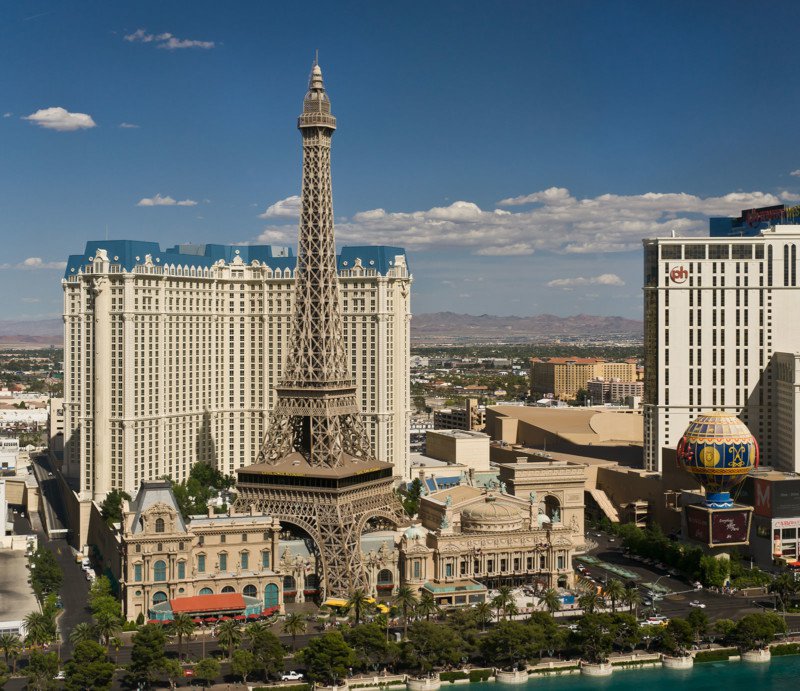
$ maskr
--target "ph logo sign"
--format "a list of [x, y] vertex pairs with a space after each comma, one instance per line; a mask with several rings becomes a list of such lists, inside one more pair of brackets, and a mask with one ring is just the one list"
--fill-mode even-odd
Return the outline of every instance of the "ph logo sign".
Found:
[[672, 282], [680, 284], [684, 283], [687, 279], [689, 275], [688, 271], [686, 270], [684, 266], [681, 266], [672, 268], [669, 275]]

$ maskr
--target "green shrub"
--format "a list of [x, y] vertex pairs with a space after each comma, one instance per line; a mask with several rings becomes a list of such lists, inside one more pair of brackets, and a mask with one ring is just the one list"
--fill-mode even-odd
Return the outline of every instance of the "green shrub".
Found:
[[252, 691], [310, 691], [310, 684], [300, 684], [299, 685], [283, 686], [264, 686], [254, 687]]
[[800, 644], [796, 643], [787, 643], [773, 646], [770, 649], [773, 656], [795, 655], [800, 654]]
[[124, 621], [122, 629], [124, 631], [137, 631], [139, 627], [134, 620]]
[[732, 648], [708, 650], [698, 652], [695, 656], [695, 662], [701, 663], [702, 662], [727, 661], [732, 655], [738, 654], [738, 650]]
[[440, 681], [446, 681], [451, 682], [456, 680], [469, 679], [469, 674], [462, 671], [454, 671], [450, 672], [444, 672], [440, 673]]
[[474, 669], [469, 672], [468, 678], [470, 682], [486, 682], [492, 674], [493, 670], [489, 669]]

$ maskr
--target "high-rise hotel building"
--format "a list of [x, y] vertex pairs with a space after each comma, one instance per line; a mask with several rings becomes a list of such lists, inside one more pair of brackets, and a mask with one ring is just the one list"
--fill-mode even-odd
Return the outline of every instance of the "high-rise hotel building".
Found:
[[[83, 254], [70, 256], [63, 281], [65, 334], [64, 472], [78, 483], [82, 498], [102, 499], [114, 487], [134, 495], [141, 481], [168, 475], [182, 481], [195, 461], [212, 461], [226, 474], [253, 462], [260, 451], [288, 343], [296, 258], [289, 249], [264, 246], [184, 245], [162, 251], [157, 243], [134, 241], [89, 242]], [[407, 432], [410, 420], [409, 360], [410, 296], [411, 281], [404, 250], [393, 247], [343, 247], [338, 258], [344, 329], [350, 365], [361, 396], [360, 403], [377, 459], [394, 463], [397, 475], [409, 476]]]
[[800, 408], [800, 379], [795, 380], [800, 349], [800, 225], [776, 224], [748, 237], [707, 237], [651, 239], [644, 241], [645, 388], [644, 419], [645, 469], [661, 471], [663, 447], [674, 448], [688, 424], [700, 411], [715, 410], [737, 414], [757, 437], [763, 461], [779, 469], [800, 471], [800, 453], [795, 451], [795, 419]]

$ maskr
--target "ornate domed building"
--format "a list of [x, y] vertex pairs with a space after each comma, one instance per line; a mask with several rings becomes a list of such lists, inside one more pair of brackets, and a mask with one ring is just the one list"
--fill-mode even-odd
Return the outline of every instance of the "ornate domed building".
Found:
[[406, 529], [400, 539], [400, 566], [402, 580], [409, 586], [430, 591], [441, 606], [467, 606], [487, 599], [487, 590], [502, 585], [538, 584], [542, 587], [571, 587], [574, 581], [572, 558], [578, 546], [582, 544], [582, 526], [571, 520], [569, 524], [563, 522], [558, 500], [548, 492], [530, 492], [525, 499], [507, 493], [504, 484], [494, 489], [463, 485], [425, 495], [420, 500], [419, 518], [421, 522]]

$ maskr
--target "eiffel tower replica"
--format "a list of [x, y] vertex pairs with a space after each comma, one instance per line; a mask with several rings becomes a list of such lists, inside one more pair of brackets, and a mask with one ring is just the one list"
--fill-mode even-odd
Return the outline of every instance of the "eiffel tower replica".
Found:
[[322, 584], [325, 595], [346, 596], [355, 588], [368, 588], [359, 540], [369, 520], [377, 519], [396, 525], [406, 522], [400, 503], [393, 491], [393, 464], [375, 460], [357, 400], [355, 381], [349, 372], [343, 334], [334, 234], [330, 162], [331, 142], [336, 125], [320, 68], [315, 60], [298, 124], [303, 142], [302, 203], [290, 345], [282, 380], [276, 388], [277, 400], [270, 418], [267, 433], [256, 463], [238, 470], [236, 509], [245, 510], [252, 507], [304, 530], [316, 544], [322, 568]]

